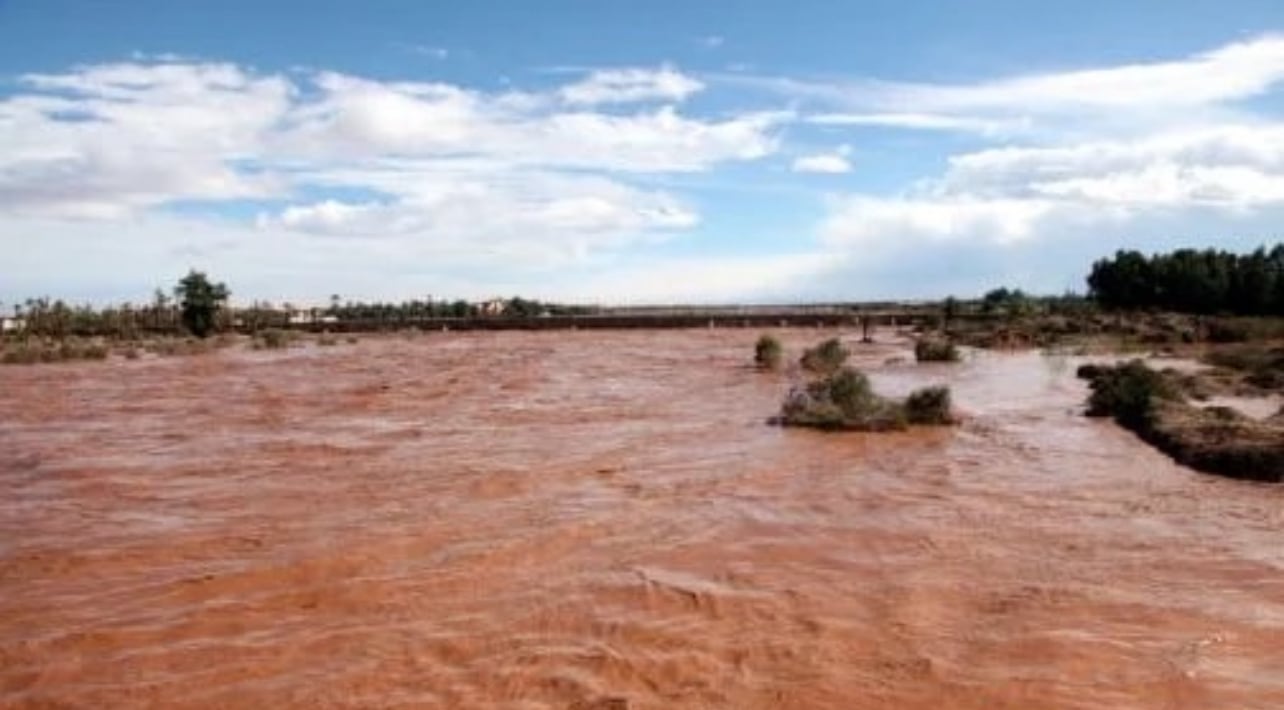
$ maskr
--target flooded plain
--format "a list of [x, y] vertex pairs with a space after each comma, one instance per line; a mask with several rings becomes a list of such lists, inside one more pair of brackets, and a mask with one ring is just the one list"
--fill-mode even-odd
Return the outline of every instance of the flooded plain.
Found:
[[[925, 384], [951, 384], [962, 426], [891, 434], [830, 434], [768, 427], [791, 378], [749, 369], [754, 330], [435, 334], [281, 352], [228, 351], [188, 358], [0, 368], [0, 707], [835, 708], [1284, 708], [1284, 487], [1227, 480], [1186, 470], [1110, 423], [1080, 416], [1085, 386], [1074, 379], [1075, 360], [1032, 353], [978, 353], [961, 365], [914, 365], [906, 343], [852, 346], [878, 389], [894, 395]], [[830, 331], [781, 331], [791, 357]]]

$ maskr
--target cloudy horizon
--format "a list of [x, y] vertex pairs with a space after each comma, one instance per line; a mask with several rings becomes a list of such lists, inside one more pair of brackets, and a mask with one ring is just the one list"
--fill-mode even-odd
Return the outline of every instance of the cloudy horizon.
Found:
[[[53, 2], [0, 6], [0, 200], [0, 230], [5, 236], [0, 303], [44, 295], [93, 302], [141, 300], [194, 267], [230, 284], [235, 299], [324, 303], [332, 293], [361, 300], [511, 296], [589, 303], [746, 302], [915, 298], [976, 294], [1001, 284], [1049, 294], [1078, 289], [1092, 260], [1126, 247], [1149, 251], [1191, 246], [1244, 250], [1279, 242], [1284, 206], [1284, 33], [1266, 4], [1244, 3], [1235, 29], [1194, 21], [1137, 38], [1129, 51], [1070, 50], [1070, 42], [994, 44], [991, 31], [921, 24], [913, 11], [888, 9], [860, 37], [879, 51], [844, 51], [810, 19], [791, 27], [767, 8], [694, 18], [663, 2], [648, 13], [677, 15], [642, 31], [630, 12], [552, 3], [536, 17], [503, 4], [474, 11], [374, 3], [369, 8], [323, 3], [298, 33], [272, 42], [290, 16], [270, 17], [239, 35], [216, 27], [253, 14], [243, 2], [188, 13], [145, 2], [124, 11], [90, 3]], [[1118, 41], [1145, 12], [1101, 32], [1087, 10], [1057, 32]], [[987, 2], [978, 14], [1038, 35], [1038, 15]], [[50, 35], [66, 40], [40, 49]]]

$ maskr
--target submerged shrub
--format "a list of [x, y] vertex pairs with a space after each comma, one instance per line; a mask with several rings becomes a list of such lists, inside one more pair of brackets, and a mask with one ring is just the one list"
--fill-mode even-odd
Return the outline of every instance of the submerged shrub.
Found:
[[0, 360], [5, 364], [24, 364], [66, 362], [82, 360], [102, 360], [108, 357], [108, 348], [98, 341], [89, 341], [76, 338], [67, 338], [56, 341], [50, 341], [37, 339], [24, 342], [11, 344], [5, 348]]
[[1146, 427], [1156, 400], [1176, 400], [1181, 398], [1160, 372], [1151, 369], [1142, 360], [1133, 360], [1120, 366], [1098, 368], [1090, 381], [1092, 392], [1089, 398], [1087, 414], [1094, 417], [1112, 417], [1120, 423], [1131, 428]]
[[773, 336], [763, 333], [756, 342], [754, 360], [758, 367], [764, 369], [776, 369], [780, 366], [783, 356], [783, 348], [779, 340]]
[[918, 362], [954, 362], [960, 360], [960, 354], [958, 348], [950, 341], [939, 338], [922, 338], [915, 343], [915, 357]]
[[41, 361], [41, 348], [30, 344], [25, 343], [9, 347], [4, 350], [3, 356], [0, 356], [0, 362], [7, 364], [33, 364]]
[[914, 393], [909, 401], [903, 403], [882, 397], [874, 392], [867, 377], [856, 369], [844, 367], [831, 374], [791, 390], [784, 401], [778, 422], [785, 425], [837, 430], [886, 431], [902, 430], [911, 424], [941, 425], [951, 423], [949, 390], [943, 387], [930, 388]]
[[80, 351], [81, 358], [95, 360], [103, 360], [107, 359], [109, 352], [107, 347], [100, 343], [91, 343], [82, 347]]
[[253, 344], [253, 349], [282, 349], [290, 347], [295, 338], [294, 333], [283, 329], [271, 328], [259, 332], [254, 339]]
[[803, 368], [809, 371], [820, 374], [828, 374], [836, 371], [843, 366], [850, 353], [837, 338], [831, 338], [805, 351], [800, 361]]
[[913, 424], [928, 425], [945, 425], [953, 423], [951, 393], [948, 387], [942, 386], [934, 386], [916, 390], [910, 394], [905, 403], [905, 410], [908, 421]]

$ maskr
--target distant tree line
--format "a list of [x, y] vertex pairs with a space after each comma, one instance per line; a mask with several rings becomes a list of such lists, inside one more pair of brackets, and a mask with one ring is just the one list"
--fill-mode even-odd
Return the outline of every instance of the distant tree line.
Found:
[[1243, 255], [1226, 251], [1185, 249], [1148, 256], [1136, 251], [1119, 250], [1113, 257], [1095, 262], [1087, 280], [1091, 297], [1104, 307], [1115, 309], [1159, 309], [1199, 314], [1284, 315], [1284, 245], [1277, 244], [1269, 251], [1264, 247]]
[[429, 320], [479, 318], [526, 318], [593, 314], [594, 308], [548, 303], [518, 297], [475, 303], [462, 300], [414, 299], [395, 303], [342, 301], [339, 295], [331, 295], [329, 307], [301, 308], [286, 302], [278, 305], [257, 299], [248, 306], [232, 307], [227, 303], [231, 293], [223, 283], [210, 281], [204, 273], [193, 270], [179, 280], [171, 294], [157, 288], [150, 303], [112, 305], [99, 308], [46, 298], [34, 298], [12, 305], [12, 316], [23, 324], [18, 337], [32, 336], [59, 339], [71, 336], [104, 336], [128, 341], [147, 335], [193, 335], [203, 338], [213, 333], [235, 329], [253, 333], [264, 330], [286, 328], [297, 324], [322, 325], [329, 322], [342, 322], [350, 327], [378, 329], [411, 326]]
[[329, 309], [315, 309], [318, 316], [331, 316], [341, 321], [383, 323], [406, 323], [427, 319], [491, 317], [521, 318], [547, 316], [589, 315], [594, 311], [588, 307], [556, 304], [515, 297], [482, 303], [473, 303], [463, 300], [410, 300], [396, 303], [370, 302], [342, 302], [339, 296], [333, 295]]

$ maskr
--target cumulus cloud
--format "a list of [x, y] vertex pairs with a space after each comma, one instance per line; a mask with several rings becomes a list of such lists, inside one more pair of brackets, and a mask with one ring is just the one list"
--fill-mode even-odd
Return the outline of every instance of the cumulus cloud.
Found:
[[417, 158], [487, 157], [513, 165], [591, 169], [624, 172], [698, 172], [723, 161], [752, 160], [772, 153], [778, 144], [772, 130], [784, 117], [777, 113], [748, 113], [722, 120], [688, 118], [670, 106], [611, 115], [587, 110], [541, 111], [538, 97], [511, 94], [489, 95], [448, 85], [377, 82], [328, 72], [315, 80], [320, 95], [300, 105], [289, 115], [290, 130], [280, 137], [280, 150], [313, 159], [361, 159], [372, 155]]
[[[1284, 38], [1269, 34], [1174, 60], [1008, 77], [957, 85], [875, 81], [817, 82], [744, 75], [691, 77], [671, 67], [599, 70], [551, 89], [487, 91], [445, 82], [385, 81], [325, 71], [264, 74], [238, 65], [177, 59], [106, 64], [22, 77], [0, 101], [0, 231], [56, 235], [18, 265], [31, 273], [54, 273], [56, 250], [110, 259], [108, 246], [87, 246], [102, 227], [74, 220], [105, 219], [141, 254], [133, 268], [168, 274], [192, 253], [249, 287], [305, 280], [301, 270], [332, 271], [335, 263], [380, 274], [351, 284], [369, 294], [394, 294], [432, 275], [435, 287], [469, 295], [469, 278], [531, 294], [590, 296], [627, 300], [730, 300], [758, 295], [843, 297], [857, 283], [901, 293], [906, 265], [931, 262], [934, 283], [958, 285], [949, 274], [965, 268], [973, 280], [1041, 259], [1060, 262], [1021, 270], [1031, 282], [1124, 243], [1164, 245], [1163, 235], [1247, 234], [1284, 216], [1284, 127], [1266, 101], [1284, 79]], [[706, 172], [779, 153], [786, 137], [813, 141], [866, 127], [967, 133], [966, 141], [927, 143], [932, 136], [907, 137], [916, 157], [940, 161], [941, 169], [885, 190], [814, 196], [822, 211], [811, 215], [815, 239], [773, 267], [775, 257], [612, 260], [623, 248], [658, 243], [709, 222], [678, 187], [699, 182], [675, 174]], [[766, 89], [792, 98], [800, 113], [745, 109], [710, 117], [680, 106], [709, 82]], [[165, 206], [247, 199], [259, 201], [257, 219], [173, 220]], [[795, 172], [850, 172], [849, 148], [808, 151], [786, 144]], [[737, 173], [734, 189], [764, 188]], [[851, 138], [874, 165], [880, 154]], [[658, 279], [648, 264], [681, 276]]]
[[1284, 204], [1284, 126], [1268, 125], [1229, 125], [1175, 131], [1140, 141], [1103, 140], [1070, 146], [1037, 146], [994, 148], [953, 156], [945, 174], [902, 196], [851, 195], [834, 201], [821, 227], [822, 236], [834, 243], [866, 242], [883, 238], [961, 239], [1004, 243], [1034, 238], [1070, 223], [1081, 225], [1136, 219], [1151, 213], [1197, 209], [1234, 216]]
[[110, 218], [128, 216], [137, 210], [183, 199], [225, 199], [271, 196], [283, 187], [269, 176], [236, 170], [235, 161], [253, 158], [264, 150], [263, 136], [289, 108], [292, 86], [280, 77], [258, 77], [230, 64], [113, 64], [91, 67], [65, 75], [26, 75], [19, 82], [29, 90], [0, 101], [0, 212]]
[[[669, 106], [608, 115], [585, 108], [559, 110], [557, 96], [583, 103], [683, 96], [699, 87], [673, 69], [599, 72], [555, 95], [510, 91], [488, 93], [443, 83], [377, 81], [331, 72], [317, 72], [296, 78], [259, 74], [229, 63], [151, 62], [86, 66], [63, 74], [35, 74], [22, 77], [23, 90], [0, 101], [0, 211], [14, 214], [120, 218], [175, 201], [281, 197], [312, 179], [320, 166], [372, 164], [390, 160], [447, 161], [473, 157], [489, 176], [471, 175], [475, 182], [497, 182], [515, 170], [592, 170], [607, 174], [705, 170], [722, 161], [753, 160], [775, 151], [778, 115], [759, 113], [712, 120], [688, 117]], [[280, 223], [321, 226], [324, 221], [298, 219]], [[572, 193], [546, 196], [549, 200], [584, 198]], [[646, 214], [646, 206], [625, 213]], [[383, 208], [366, 215], [390, 214]]]
[[[1200, 215], [1200, 225], [1218, 219], [1240, 224], [1284, 208], [1284, 124], [1231, 104], [1267, 93], [1284, 78], [1284, 37], [1263, 36], [1178, 60], [1017, 77], [952, 87], [902, 84], [872, 86], [865, 98], [889, 108], [913, 105], [922, 113], [817, 115], [809, 120], [830, 125], [884, 125], [965, 130], [1004, 137], [1007, 144], [948, 156], [946, 169], [894, 194], [851, 194], [832, 198], [817, 231], [825, 243], [843, 250], [889, 242], [1010, 245], [1076, 239], [1107, 233], [1123, 238], [1132, 228], [1139, 240], [1158, 224], [1169, 230], [1185, 215]], [[1097, 112], [1116, 114], [1131, 126], [1093, 119]], [[1021, 118], [1020, 127], [1001, 122]], [[1025, 132], [1024, 145], [1012, 137]]]
[[[204, 223], [223, 225], [218, 230], [183, 228], [186, 234], [216, 234], [225, 254], [243, 254], [248, 243], [326, 244], [297, 257], [306, 265], [324, 257], [355, 264], [350, 249], [363, 250], [386, 271], [406, 260], [426, 260], [439, 268], [485, 268], [488, 275], [587, 263], [614, 249], [663, 241], [702, 223], [693, 204], [669, 191], [637, 184], [658, 174], [707, 171], [724, 162], [756, 160], [777, 150], [776, 128], [789, 116], [765, 111], [706, 118], [687, 115], [675, 107], [643, 102], [681, 100], [702, 86], [674, 69], [601, 71], [560, 89], [483, 91], [443, 82], [380, 81], [328, 71], [264, 74], [238, 65], [177, 59], [106, 64], [20, 77], [17, 90], [0, 99], [0, 229], [11, 234], [38, 224], [43, 234], [74, 234], [78, 244], [87, 231], [57, 224], [70, 220], [112, 220], [111, 230], [133, 253], [158, 236], [168, 206], [209, 204]], [[235, 218], [213, 206], [238, 199], [259, 203], [257, 219]], [[175, 236], [171, 241], [205, 260], [212, 255]], [[170, 263], [163, 245], [148, 243], [157, 263]], [[618, 104], [610, 113], [594, 110], [598, 103]], [[40, 253], [59, 247], [42, 237]]]
[[569, 105], [591, 105], [648, 101], [680, 102], [703, 89], [705, 85], [699, 80], [679, 72], [671, 67], [664, 66], [657, 69], [635, 68], [597, 70], [592, 72], [582, 81], [563, 87], [559, 92], [559, 97]]
[[428, 249], [437, 257], [482, 257], [491, 261], [532, 260], [548, 263], [582, 260], [599, 250], [642, 240], [657, 240], [677, 231], [693, 228], [700, 217], [681, 200], [665, 192], [638, 189], [604, 177], [529, 170], [497, 174], [484, 163], [461, 161], [446, 164], [431, 161], [387, 164], [322, 172], [312, 176], [317, 185], [358, 185], [375, 187], [384, 198], [361, 201], [326, 199], [293, 205], [277, 214], [262, 214], [257, 221], [260, 230], [282, 229], [319, 235], [394, 241], [424, 235], [433, 235]]

